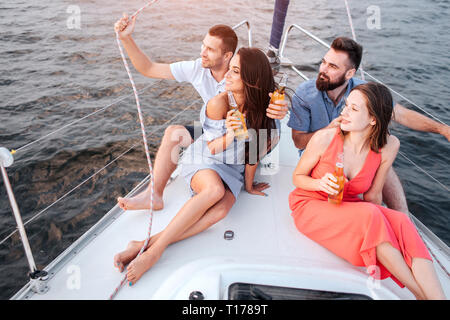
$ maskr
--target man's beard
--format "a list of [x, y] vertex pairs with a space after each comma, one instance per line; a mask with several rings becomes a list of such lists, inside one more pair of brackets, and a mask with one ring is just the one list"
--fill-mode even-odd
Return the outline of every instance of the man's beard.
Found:
[[[319, 74], [316, 81], [316, 88], [320, 91], [328, 91], [333, 90], [344, 84], [346, 80], [345, 78], [345, 74], [343, 74], [341, 78], [334, 82], [330, 82], [330, 78], [322, 73], [319, 73]], [[320, 79], [322, 75], [326, 79]]]

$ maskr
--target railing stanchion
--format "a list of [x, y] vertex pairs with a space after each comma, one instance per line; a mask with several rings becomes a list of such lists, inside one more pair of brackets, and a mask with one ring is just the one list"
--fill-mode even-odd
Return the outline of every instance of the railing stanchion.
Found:
[[246, 20], [243, 20], [238, 24], [231, 28], [234, 30], [235, 30], [245, 24], [247, 27], [248, 35], [248, 39], [249, 47], [252, 47], [252, 36], [250, 23]]
[[29, 275], [33, 291], [37, 293], [45, 293], [48, 289], [46, 282], [48, 278], [47, 272], [38, 270], [37, 269], [28, 239], [17, 203], [5, 168], [13, 165], [13, 157], [8, 149], [0, 147], [0, 168], [7, 193], [20, 235], [30, 270]]
[[[324, 47], [330, 49], [330, 45], [325, 42], [307, 30], [303, 28], [296, 24], [292, 24], [287, 28], [283, 34], [282, 39], [282, 44], [280, 48], [279, 55], [281, 60], [285, 59], [289, 60], [284, 56], [284, 52], [287, 42], [288, 37], [290, 32], [294, 28], [300, 31], [308, 37], [315, 41]], [[361, 69], [362, 74], [367, 75], [375, 81], [386, 86], [391, 92], [397, 95], [411, 104], [437, 121], [443, 124], [447, 124], [441, 120], [412, 101], [399, 93], [381, 81], [377, 79], [367, 72]], [[290, 62], [291, 68], [304, 79], [307, 80], [305, 75], [300, 72], [299, 70], [294, 67], [292, 62]]]

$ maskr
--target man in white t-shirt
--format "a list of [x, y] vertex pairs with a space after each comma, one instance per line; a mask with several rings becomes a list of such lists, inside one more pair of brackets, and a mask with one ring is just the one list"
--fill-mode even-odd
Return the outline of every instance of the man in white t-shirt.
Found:
[[[115, 23], [115, 30], [119, 32], [119, 37], [130, 59], [137, 71], [150, 78], [171, 79], [180, 82], [186, 81], [191, 83], [201, 96], [204, 102], [203, 109], [209, 99], [224, 91], [225, 83], [225, 75], [229, 68], [229, 63], [235, 52], [238, 40], [236, 35], [232, 28], [224, 25], [217, 25], [210, 28], [202, 43], [200, 58], [193, 61], [183, 61], [170, 64], [156, 63], [142, 52], [131, 37], [135, 26], [136, 16], [130, 20], [125, 13], [122, 18]], [[161, 210], [164, 205], [162, 196], [168, 180], [177, 166], [180, 148], [187, 148], [194, 140], [194, 126], [169, 125], [166, 129], [160, 146], [156, 155], [154, 166], [154, 193], [153, 210]], [[130, 199], [118, 198], [118, 202], [121, 208], [126, 210], [149, 209], [150, 187], [147, 190]], [[287, 112], [287, 103], [279, 105], [270, 104], [266, 110], [268, 117], [275, 119], [283, 119]], [[227, 213], [230, 208], [224, 208]]]

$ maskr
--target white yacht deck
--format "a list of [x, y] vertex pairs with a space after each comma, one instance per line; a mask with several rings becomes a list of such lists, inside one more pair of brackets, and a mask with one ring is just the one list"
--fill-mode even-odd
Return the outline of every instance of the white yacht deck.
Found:
[[[292, 174], [298, 160], [298, 153], [292, 141], [290, 130], [283, 120], [279, 157], [274, 163], [280, 163], [278, 168], [259, 168], [255, 180], [269, 182], [268, 197], [255, 196], [242, 191], [237, 201], [225, 219], [200, 234], [170, 246], [156, 264], [132, 287], [125, 285], [118, 293], [115, 299], [189, 299], [190, 292], [201, 291], [206, 299], [228, 299], [228, 287], [237, 282], [360, 294], [376, 299], [414, 299], [412, 295], [406, 288], [402, 289], [389, 278], [380, 282], [378, 288], [363, 268], [355, 267], [309, 239], [297, 231], [290, 215], [288, 196], [293, 189]], [[145, 240], [149, 222], [149, 211], [144, 210], [124, 212], [116, 206], [100, 221], [45, 269], [49, 273], [48, 292], [44, 294], [33, 294], [28, 285], [16, 294], [12, 299], [108, 299], [123, 277], [113, 265], [113, 256], [124, 249], [130, 240]], [[169, 183], [164, 194], [165, 208], [154, 213], [152, 235], [161, 231], [191, 195], [183, 178], [177, 177], [175, 172], [173, 181]], [[448, 270], [450, 266], [448, 252], [441, 248], [425, 234], [421, 232], [429, 246]], [[450, 278], [436, 263], [435, 266], [446, 294], [450, 297]], [[234, 239], [225, 241], [223, 233], [227, 230], [234, 231]], [[145, 188], [146, 184], [142, 184], [134, 190], [134, 194]], [[272, 173], [262, 175], [261, 170]], [[277, 156], [275, 149], [271, 155]], [[266, 157], [265, 164], [271, 160]]]

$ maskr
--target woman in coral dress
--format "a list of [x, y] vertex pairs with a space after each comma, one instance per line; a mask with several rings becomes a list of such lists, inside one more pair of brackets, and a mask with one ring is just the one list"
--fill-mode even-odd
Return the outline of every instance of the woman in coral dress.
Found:
[[[400, 144], [397, 138], [388, 134], [388, 126], [392, 113], [392, 96], [387, 88], [379, 84], [369, 82], [354, 88], [350, 94], [343, 109], [340, 127], [323, 129], [315, 133], [308, 144], [294, 172], [293, 181], [296, 188], [289, 196], [289, 203], [297, 230], [355, 266], [366, 266], [368, 270], [377, 271], [371, 276], [381, 279], [392, 277], [401, 287], [405, 286], [419, 299], [446, 299], [426, 247], [410, 219], [406, 214], [380, 206], [382, 199], [382, 189], [386, 175], [396, 156]], [[345, 181], [342, 204], [328, 203], [328, 194], [338, 194], [336, 180], [333, 174], [338, 155], [343, 153], [343, 157]], [[364, 201], [359, 198], [359, 194], [363, 195]]]

